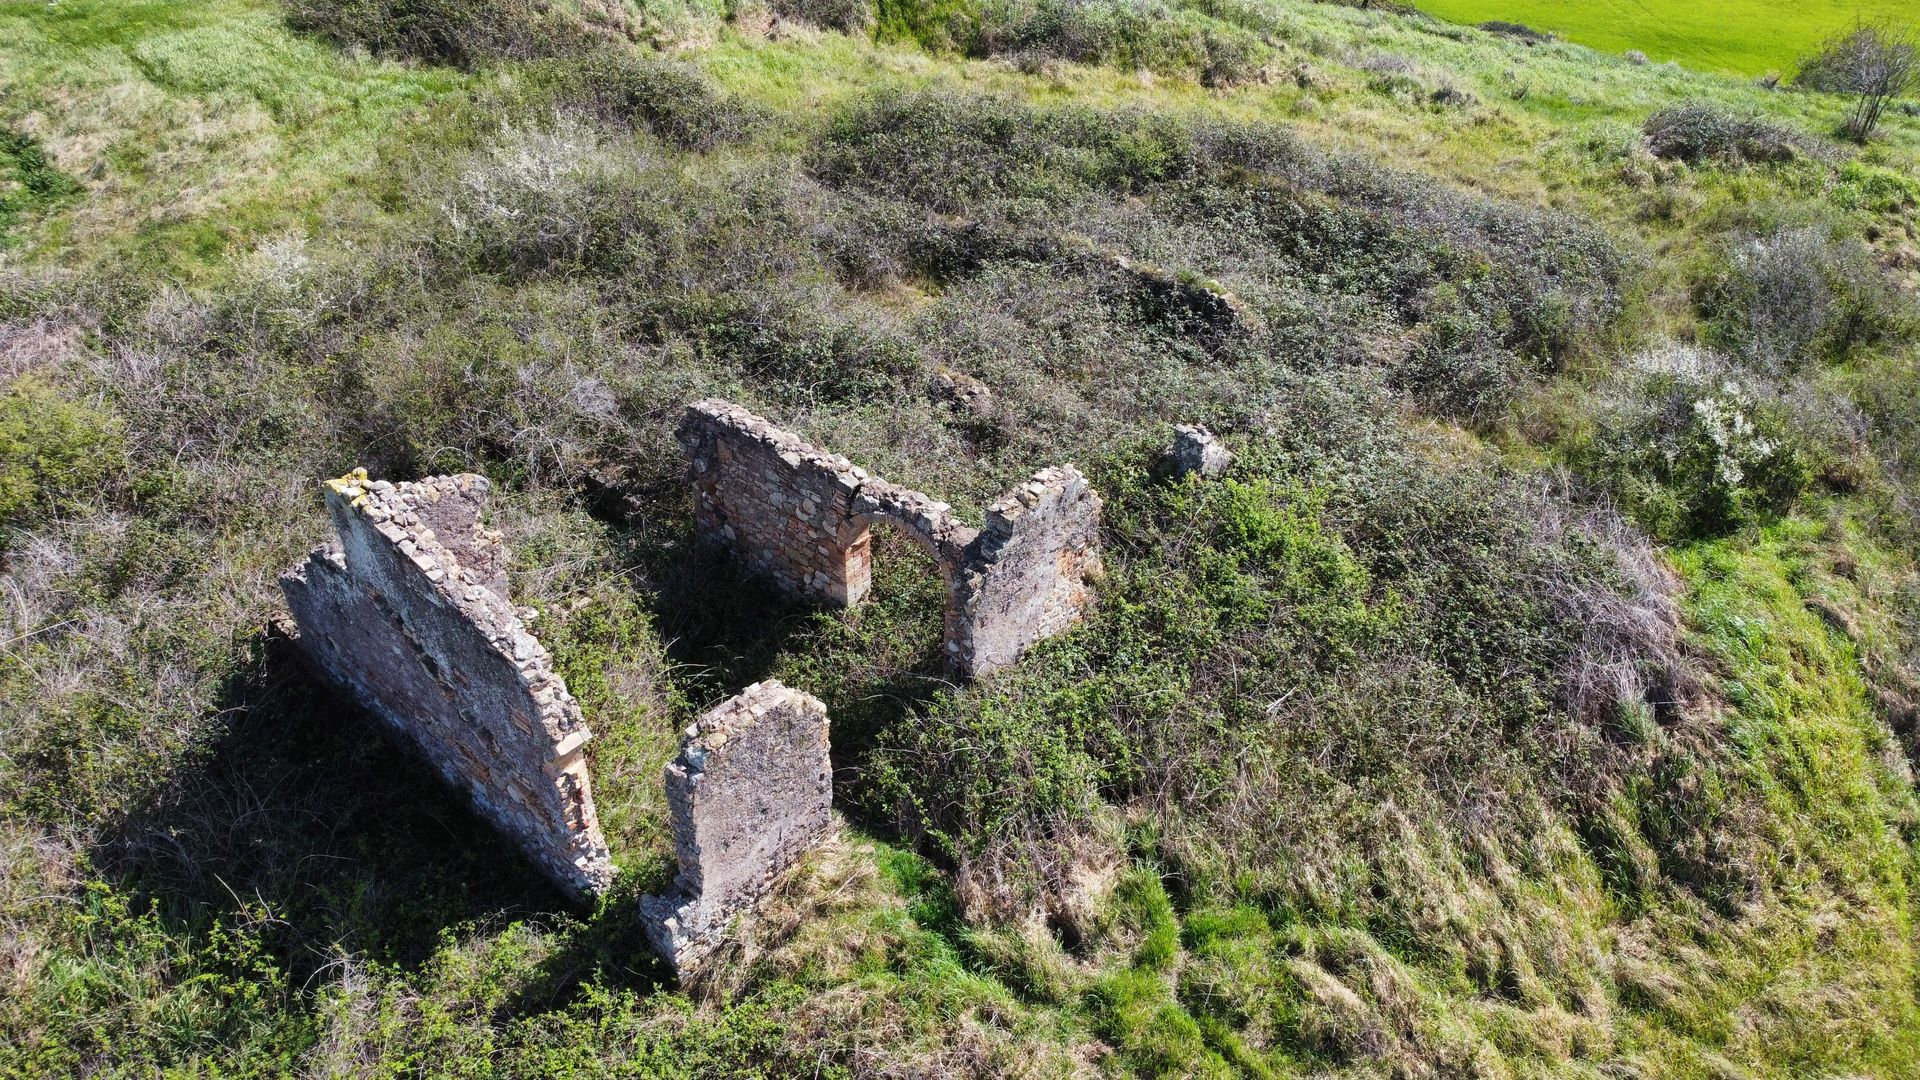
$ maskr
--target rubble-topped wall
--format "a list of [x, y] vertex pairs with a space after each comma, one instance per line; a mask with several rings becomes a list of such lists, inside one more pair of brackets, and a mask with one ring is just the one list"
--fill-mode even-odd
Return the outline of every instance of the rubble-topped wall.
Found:
[[748, 567], [790, 593], [844, 605], [860, 602], [871, 585], [870, 525], [891, 521], [932, 556], [947, 586], [945, 645], [949, 665], [964, 674], [980, 674], [1011, 663], [1031, 643], [1059, 632], [1082, 616], [1092, 599], [1085, 582], [1099, 574], [1098, 527], [1100, 501], [1072, 465], [1043, 471], [994, 504], [985, 531], [958, 521], [948, 504], [873, 476], [839, 455], [827, 454], [736, 404], [711, 398], [690, 405], [677, 433], [688, 455], [697, 527], [703, 538], [732, 550]]
[[480, 523], [489, 482], [468, 473], [397, 484], [371, 480], [358, 471], [326, 485], [326, 505], [339, 536], [280, 578], [298, 629], [296, 641], [315, 665], [406, 740], [556, 883], [578, 897], [597, 893], [609, 886], [614, 870], [597, 820], [583, 748], [590, 735], [578, 706], [508, 599], [503, 538]]
[[687, 972], [719, 944], [736, 917], [749, 913], [774, 886], [831, 828], [831, 770], [826, 709], [819, 700], [771, 680], [756, 684], [702, 716], [686, 733], [679, 756], [664, 769], [670, 817], [680, 870], [671, 893], [643, 898], [641, 909], [645, 930], [656, 950], [679, 971]]
[[1013, 663], [1033, 643], [1061, 633], [1080, 620], [1094, 601], [1088, 583], [1103, 573], [1099, 544], [1100, 499], [1077, 469], [1069, 465], [1042, 470], [989, 507], [986, 525], [970, 550], [961, 587], [963, 622], [969, 637], [964, 647], [975, 670], [992, 670]]

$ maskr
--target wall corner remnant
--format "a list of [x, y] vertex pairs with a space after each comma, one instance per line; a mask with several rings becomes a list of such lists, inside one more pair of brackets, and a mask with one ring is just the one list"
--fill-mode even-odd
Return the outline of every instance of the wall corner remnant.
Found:
[[609, 887], [615, 870], [598, 822], [584, 751], [591, 731], [544, 648], [509, 601], [504, 538], [481, 523], [490, 483], [476, 474], [437, 476], [410, 483], [375, 481], [359, 470], [325, 484], [325, 500], [338, 537], [314, 550], [280, 579], [296, 628], [295, 642], [309, 662], [402, 738], [557, 885], [579, 899]]
[[1031, 645], [1068, 629], [1087, 615], [1095, 600], [1091, 585], [1105, 574], [1098, 535], [1102, 502], [1076, 467], [1066, 464], [1041, 470], [988, 507], [985, 526], [969, 551], [959, 577], [967, 639], [956, 644], [956, 666], [970, 674], [983, 674], [1013, 664]]
[[825, 453], [736, 404], [715, 398], [690, 404], [676, 432], [687, 456], [697, 532], [704, 541], [727, 550], [748, 569], [789, 594], [849, 606], [865, 598], [871, 583], [870, 526], [879, 521], [901, 529], [933, 559], [946, 585], [945, 652], [949, 667], [964, 675], [981, 674], [1011, 663], [1034, 642], [1064, 630], [1085, 613], [1093, 597], [1087, 583], [1099, 575], [1099, 500], [1072, 465], [1044, 470], [994, 504], [982, 529], [961, 522], [949, 504], [874, 476], [842, 457]]
[[773, 680], [755, 684], [705, 714], [686, 731], [679, 755], [665, 767], [666, 789], [679, 873], [670, 892], [641, 900], [643, 927], [656, 951], [682, 975], [693, 971], [724, 939], [737, 918], [748, 915], [831, 829], [832, 776], [826, 708], [818, 699]]

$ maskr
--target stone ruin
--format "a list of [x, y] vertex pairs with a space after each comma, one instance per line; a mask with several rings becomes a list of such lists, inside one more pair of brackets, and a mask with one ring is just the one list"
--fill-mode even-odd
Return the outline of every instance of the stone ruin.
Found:
[[688, 455], [697, 530], [703, 538], [733, 552], [752, 570], [790, 594], [850, 607], [866, 596], [871, 584], [870, 526], [879, 521], [899, 527], [933, 558], [946, 586], [944, 648], [949, 667], [964, 675], [984, 674], [1011, 664], [1034, 643], [1062, 632], [1082, 618], [1094, 599], [1088, 583], [1102, 573], [1098, 533], [1101, 500], [1071, 464], [1042, 470], [989, 506], [983, 528], [959, 522], [949, 505], [873, 476], [840, 456], [825, 453], [741, 407], [715, 398], [689, 405], [677, 433]]
[[[481, 524], [489, 482], [471, 473], [397, 484], [375, 481], [358, 471], [326, 484], [326, 505], [338, 535], [280, 578], [294, 619], [290, 634], [308, 660], [400, 736], [565, 891], [583, 899], [605, 891], [615, 872], [597, 820], [583, 748], [590, 735], [581, 712], [508, 595], [503, 537]], [[880, 479], [723, 400], [690, 405], [678, 431], [690, 460], [697, 529], [790, 593], [850, 606], [871, 586], [870, 526], [877, 521], [897, 525], [932, 556], [946, 585], [945, 646], [948, 664], [965, 675], [1011, 665], [1033, 643], [1064, 631], [1087, 612], [1102, 564], [1097, 540], [1101, 501], [1073, 466], [1046, 468], [993, 503], [979, 529], [960, 522], [947, 504]], [[680, 871], [669, 894], [645, 898], [641, 912], [650, 941], [680, 971], [690, 970], [832, 827], [826, 708], [806, 694], [768, 680], [701, 716], [664, 774]]]
[[755, 684], [703, 715], [686, 733], [679, 756], [665, 768], [666, 793], [680, 871], [669, 894], [642, 899], [643, 926], [653, 947], [681, 973], [689, 972], [718, 946], [737, 917], [747, 914], [831, 830], [831, 770], [826, 709], [816, 698], [771, 680]]
[[478, 812], [517, 844], [528, 858], [564, 890], [582, 899], [605, 890], [615, 872], [596, 815], [583, 747], [591, 736], [578, 706], [507, 596], [506, 555], [500, 534], [482, 527], [481, 515], [490, 486], [483, 477], [466, 473], [398, 484], [368, 480], [363, 469], [326, 485], [326, 504], [339, 540], [322, 545], [280, 579], [296, 625], [295, 642], [314, 665], [413, 746], [449, 784], [465, 792]]
[[1174, 439], [1161, 456], [1160, 471], [1173, 479], [1195, 474], [1205, 479], [1213, 479], [1224, 475], [1232, 465], [1233, 456], [1220, 439], [1203, 426], [1189, 425], [1176, 425]]

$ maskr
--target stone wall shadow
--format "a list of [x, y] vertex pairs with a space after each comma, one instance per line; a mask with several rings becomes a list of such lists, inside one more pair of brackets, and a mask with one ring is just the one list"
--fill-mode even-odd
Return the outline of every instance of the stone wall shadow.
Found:
[[343, 951], [386, 963], [413, 967], [432, 953], [444, 928], [567, 910], [570, 903], [431, 771], [339, 692], [310, 675], [288, 639], [263, 631], [249, 640], [247, 662], [224, 689], [216, 719], [203, 737], [125, 818], [107, 828], [93, 854], [97, 868], [170, 922], [201, 933], [216, 920], [269, 926], [269, 941], [301, 981]]

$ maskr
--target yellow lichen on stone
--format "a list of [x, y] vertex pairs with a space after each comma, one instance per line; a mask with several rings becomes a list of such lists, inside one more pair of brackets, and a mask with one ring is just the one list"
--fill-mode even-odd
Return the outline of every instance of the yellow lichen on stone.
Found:
[[363, 505], [367, 500], [366, 486], [369, 482], [369, 475], [364, 467], [357, 467], [339, 478], [324, 481], [325, 487], [349, 500], [349, 506], [356, 507]]

